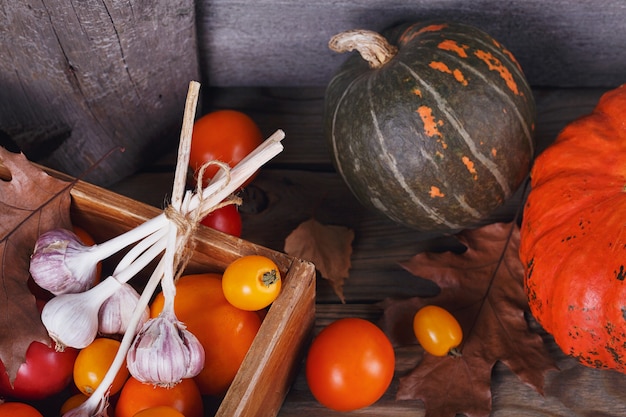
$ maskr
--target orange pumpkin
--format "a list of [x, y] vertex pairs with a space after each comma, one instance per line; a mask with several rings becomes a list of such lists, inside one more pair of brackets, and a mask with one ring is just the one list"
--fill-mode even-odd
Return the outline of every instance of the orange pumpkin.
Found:
[[531, 188], [525, 207], [521, 231], [520, 256], [525, 268], [525, 285], [532, 313], [545, 330], [552, 334], [563, 351], [591, 367], [617, 370], [626, 372], [626, 84], [604, 94], [592, 113], [569, 124], [558, 136], [555, 142], [539, 155], [531, 172]]

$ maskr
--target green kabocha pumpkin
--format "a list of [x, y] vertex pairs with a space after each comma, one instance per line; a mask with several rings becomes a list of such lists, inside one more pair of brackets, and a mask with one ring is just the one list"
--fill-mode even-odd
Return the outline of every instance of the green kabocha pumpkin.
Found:
[[525, 285], [532, 314], [566, 354], [572, 355], [588, 366], [626, 372], [626, 85], [604, 94], [592, 113], [569, 124], [559, 134], [554, 143], [538, 156], [531, 171], [531, 188], [525, 205], [521, 228], [520, 257], [525, 269]]
[[354, 30], [335, 35], [328, 44], [331, 49], [338, 52], [357, 50], [341, 67], [327, 87], [325, 102], [325, 132], [336, 168], [358, 200], [401, 224], [420, 230], [449, 232], [473, 226], [488, 218], [512, 195], [528, 175], [534, 151], [535, 104], [531, 90], [520, 67], [511, 53], [486, 33], [465, 24], [428, 22], [402, 25], [392, 28], [383, 36], [371, 31]]

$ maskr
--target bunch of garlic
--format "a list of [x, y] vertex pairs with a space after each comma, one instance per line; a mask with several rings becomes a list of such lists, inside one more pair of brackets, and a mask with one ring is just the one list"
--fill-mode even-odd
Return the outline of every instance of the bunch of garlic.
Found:
[[[198, 374], [204, 366], [204, 352], [196, 337], [174, 315], [175, 279], [184, 266], [178, 257], [190, 240], [200, 220], [241, 186], [263, 165], [282, 151], [283, 131], [277, 131], [232, 169], [222, 169], [204, 189], [200, 180], [197, 191], [184, 191], [193, 125], [200, 83], [191, 81], [183, 121], [171, 205], [164, 213], [125, 233], [102, 244], [88, 247], [77, 243], [71, 235], [63, 231], [52, 232], [37, 243], [31, 262], [31, 273], [38, 284], [54, 290], [57, 295], [43, 307], [42, 320], [50, 335], [60, 348], [66, 346], [82, 348], [90, 344], [99, 332], [124, 331], [119, 350], [109, 370], [100, 385], [84, 403], [63, 416], [84, 417], [104, 416], [109, 387], [118, 370], [126, 364], [133, 376], [141, 381], [157, 385], [170, 386]], [[97, 263], [130, 246], [112, 274], [90, 289], [88, 283], [92, 278], [92, 270]], [[160, 256], [158, 263], [139, 297], [129, 292], [128, 281]], [[160, 283], [165, 299], [164, 309], [157, 318], [147, 319], [146, 311], [149, 300]], [[62, 292], [66, 281], [72, 282], [72, 292]], [[46, 276], [53, 269], [60, 271], [57, 276]], [[103, 320], [107, 322], [105, 328], [100, 327]], [[48, 262], [56, 264], [56, 268], [49, 266]]]

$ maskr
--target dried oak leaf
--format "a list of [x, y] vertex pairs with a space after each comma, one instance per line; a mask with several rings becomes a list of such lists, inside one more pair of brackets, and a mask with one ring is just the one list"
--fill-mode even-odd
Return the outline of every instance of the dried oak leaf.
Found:
[[287, 254], [313, 263], [320, 272], [322, 277], [329, 280], [335, 292], [344, 304], [343, 285], [348, 276], [351, 266], [352, 242], [354, 238], [354, 231], [345, 227], [333, 225], [323, 225], [313, 218], [302, 223], [287, 236], [284, 249]]
[[383, 301], [384, 312], [381, 325], [395, 344], [417, 343], [412, 331], [412, 317], [418, 309], [428, 304], [440, 305], [453, 313], [463, 328], [464, 341], [461, 347], [462, 357], [436, 357], [426, 353], [415, 369], [401, 379], [396, 399], [421, 399], [424, 403], [427, 417], [453, 417], [458, 413], [473, 417], [488, 416], [491, 411], [491, 372], [497, 360], [503, 362], [525, 383], [543, 395], [545, 373], [556, 366], [540, 336], [529, 328], [525, 315], [528, 310], [528, 303], [523, 287], [523, 268], [518, 256], [519, 230], [515, 224], [496, 223], [477, 229], [462, 232], [455, 236], [467, 249], [461, 253], [446, 252], [440, 253], [422, 252], [402, 265], [412, 274], [434, 281], [442, 289], [437, 296], [426, 298], [417, 297], [404, 300], [388, 300]]
[[24, 362], [27, 349], [32, 341], [38, 341], [50, 345], [50, 339], [41, 321], [34, 297], [28, 288], [29, 270], [29, 260], [38, 236], [45, 231], [60, 227], [70, 227], [70, 183], [53, 178], [27, 160], [23, 154], [11, 153], [0, 146], [0, 161], [8, 175], [0, 177], [0, 283], [0, 358], [5, 365], [10, 381], [14, 380], [20, 365]]

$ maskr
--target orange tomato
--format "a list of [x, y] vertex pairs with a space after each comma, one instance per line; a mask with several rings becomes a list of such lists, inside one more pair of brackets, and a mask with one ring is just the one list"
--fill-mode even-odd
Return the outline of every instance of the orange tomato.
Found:
[[[176, 315], [199, 340], [205, 351], [205, 367], [194, 379], [202, 394], [217, 396], [224, 394], [233, 380], [261, 325], [261, 318], [257, 312], [240, 310], [232, 305], [225, 299], [219, 274], [197, 274], [182, 276], [177, 283], [177, 290], [174, 308]], [[163, 297], [160, 292], [151, 305], [151, 316], [156, 317], [163, 308]]]
[[86, 230], [81, 227], [74, 225], [72, 227], [74, 233], [78, 236], [82, 243], [86, 245], [87, 246], [92, 246], [96, 243], [93, 237]]
[[395, 370], [395, 354], [392, 344], [382, 330], [369, 321], [359, 318], [344, 318], [331, 323], [320, 332], [312, 342], [305, 362], [305, 376], [312, 394], [321, 404], [330, 409], [338, 411], [351, 411], [366, 407], [379, 400], [390, 386]]
[[176, 409], [172, 407], [166, 406], [155, 406], [157, 407], [153, 407], [140, 411], [132, 417], [186, 417]]
[[25, 403], [17, 402], [6, 402], [1, 404], [0, 405], [0, 417], [44, 417], [37, 409], [32, 406]]
[[159, 406], [166, 406], [171, 407], [183, 414], [186, 417], [203, 417], [204, 408], [202, 397], [196, 384], [193, 379], [184, 379], [176, 385], [170, 388], [160, 387], [149, 384], [144, 384], [131, 376], [124, 385], [119, 395], [115, 409], [114, 417], [133, 417], [140, 411]]
[[[222, 292], [221, 274], [215, 273], [206, 273], [202, 274], [192, 274], [181, 276], [176, 283], [176, 296], [174, 306], [175, 313], [179, 320], [184, 321], [183, 318], [191, 317], [197, 313], [198, 306], [209, 306], [226, 301]], [[152, 318], [157, 317], [163, 308], [164, 302], [164, 298], [163, 293], [157, 293], [154, 299], [150, 306], [150, 314]]]
[[[99, 385], [105, 376], [115, 357], [121, 343], [117, 340], [101, 337], [95, 339], [92, 343], [80, 351], [74, 364], [74, 369], [73, 376], [76, 387], [85, 395], [91, 395]], [[124, 365], [118, 372], [111, 386], [110, 391], [111, 395], [116, 394], [121, 389], [129, 375], [128, 369]]]
[[[244, 113], [234, 110], [219, 110], [207, 114], [198, 119], [194, 125], [190, 153], [189, 166], [197, 174], [198, 169], [207, 162], [216, 160], [221, 161], [233, 167], [253, 150], [260, 145], [263, 140], [262, 132], [253, 120]], [[211, 179], [218, 171], [217, 166], [209, 166], [205, 172], [204, 179]]]
[[228, 389], [240, 367], [261, 325], [261, 319], [255, 312], [240, 310], [226, 302], [208, 309], [185, 321], [188, 329], [199, 339], [205, 350], [205, 366], [195, 379], [202, 393], [206, 395], [223, 395]]

